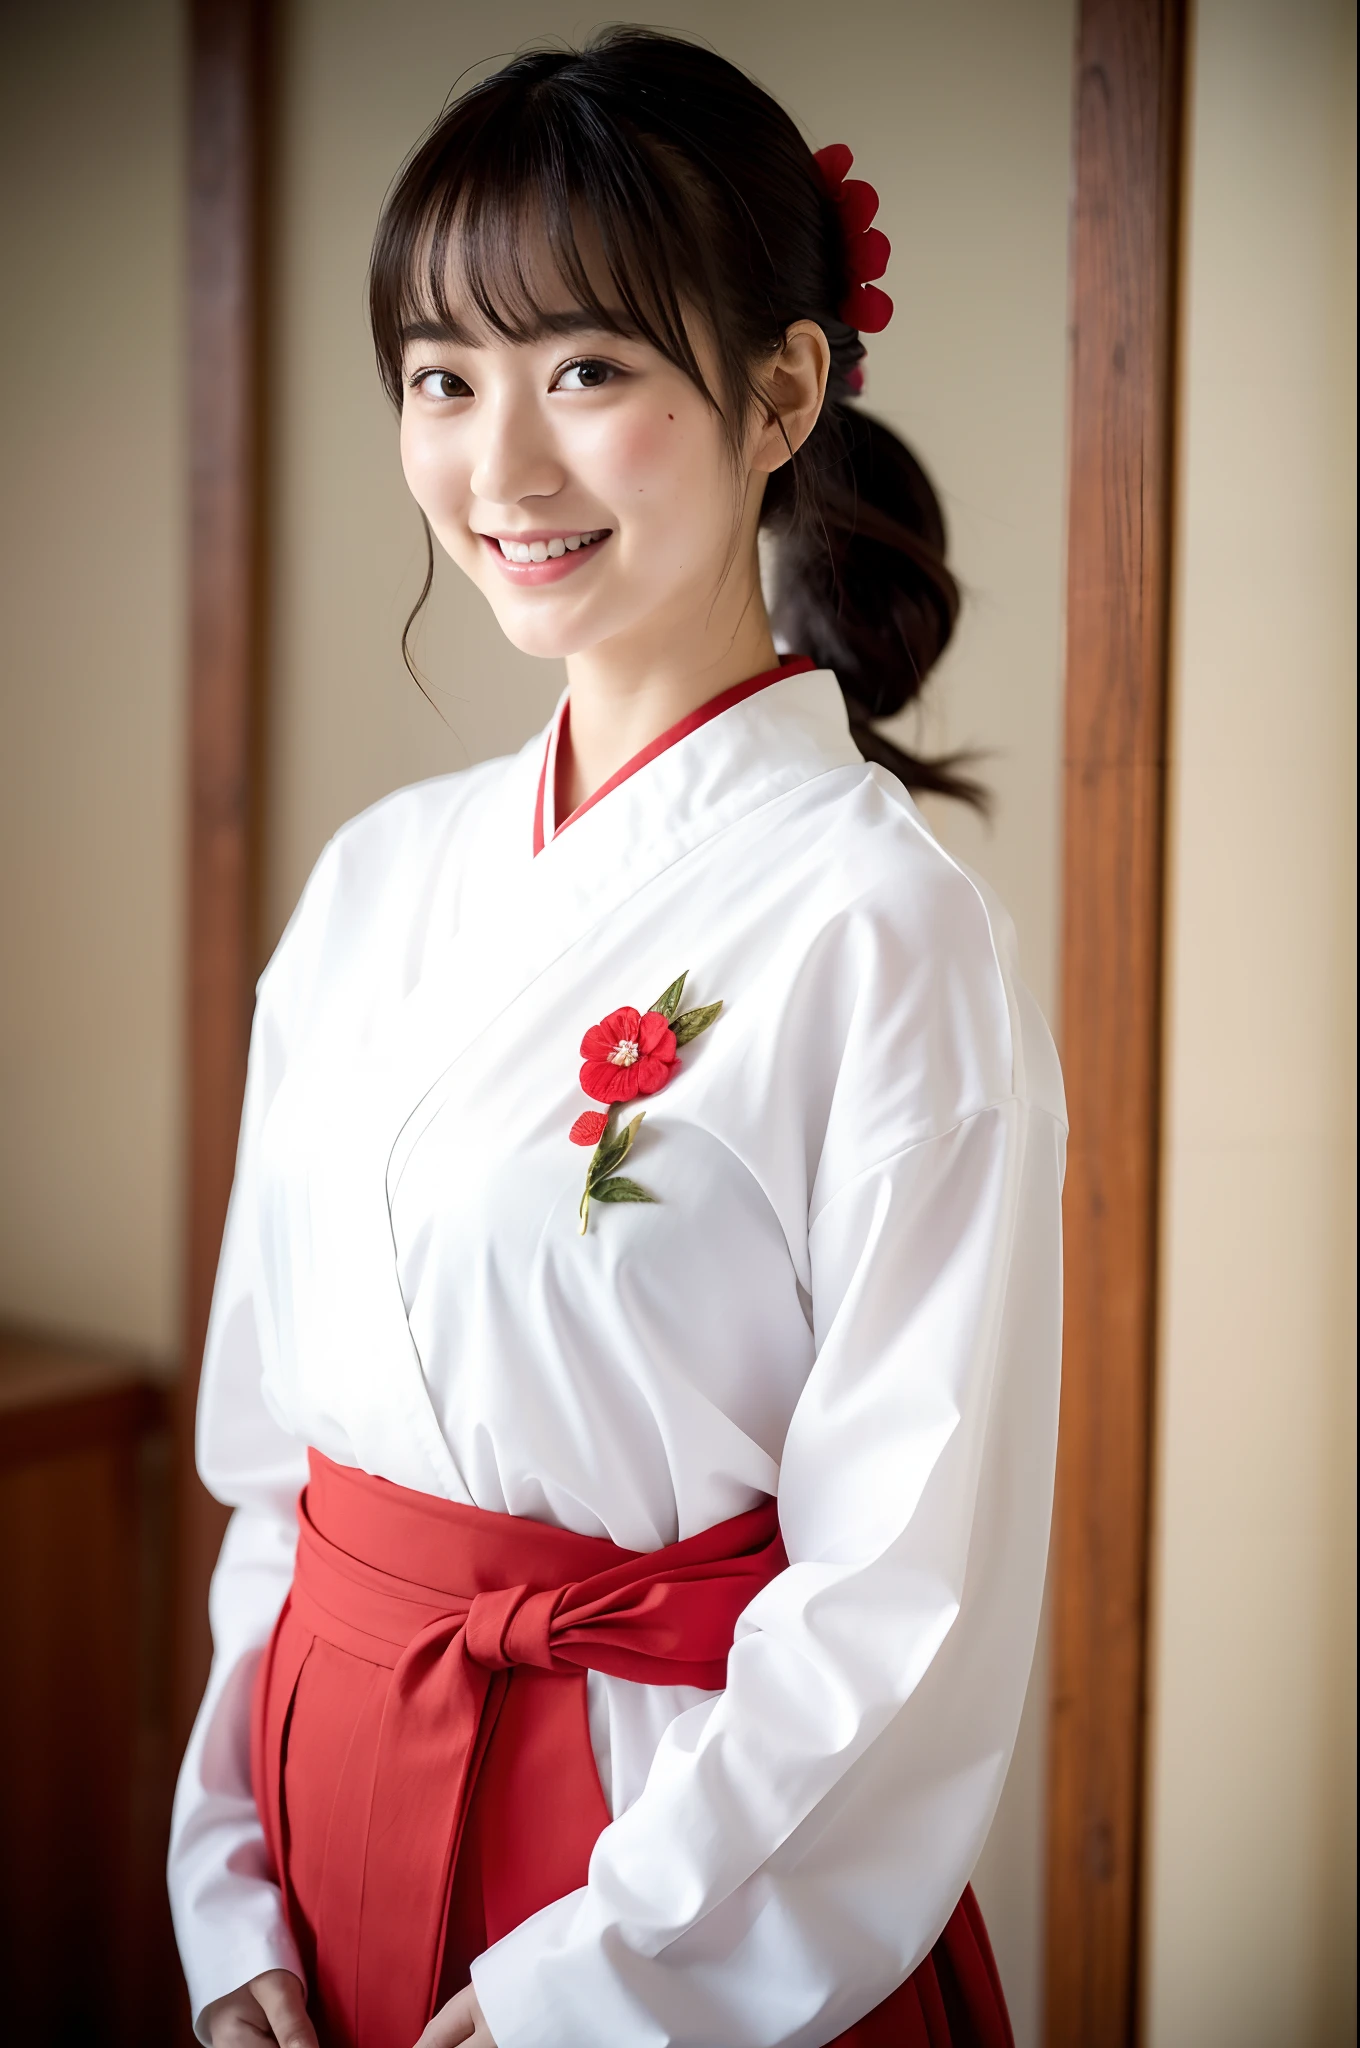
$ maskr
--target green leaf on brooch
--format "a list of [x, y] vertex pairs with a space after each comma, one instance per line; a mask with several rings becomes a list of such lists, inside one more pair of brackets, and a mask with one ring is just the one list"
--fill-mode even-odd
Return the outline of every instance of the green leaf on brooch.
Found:
[[592, 1200], [611, 1203], [630, 1202], [653, 1203], [658, 1199], [630, 1178], [615, 1176], [592, 1187], [590, 1194]]
[[721, 1000], [712, 1004], [687, 1011], [675, 1019], [673, 1027], [677, 1046], [684, 1046], [711, 1026], [717, 1018], [723, 1007]]
[[669, 1021], [674, 1019], [679, 1006], [688, 971], [686, 969], [664, 992], [651, 1006], [652, 1010], [660, 1013]]
[[596, 1182], [613, 1173], [626, 1157], [632, 1146], [637, 1131], [646, 1111], [638, 1113], [624, 1129], [612, 1132], [607, 1127], [589, 1165], [586, 1186], [593, 1192]]

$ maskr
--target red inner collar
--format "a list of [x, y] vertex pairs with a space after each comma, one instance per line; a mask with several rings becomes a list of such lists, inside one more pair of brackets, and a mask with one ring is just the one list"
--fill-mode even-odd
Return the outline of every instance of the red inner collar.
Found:
[[[732, 707], [773, 684], [814, 669], [815, 663], [807, 657], [796, 657], [778, 667], [732, 685], [689, 713], [632, 756], [556, 827], [558, 834], [639, 770], [698, 729]], [[553, 751], [550, 733], [539, 775], [533, 826], [533, 851], [535, 856], [543, 850], [547, 766]], [[558, 752], [569, 737], [569, 700], [562, 708], [557, 733]]]

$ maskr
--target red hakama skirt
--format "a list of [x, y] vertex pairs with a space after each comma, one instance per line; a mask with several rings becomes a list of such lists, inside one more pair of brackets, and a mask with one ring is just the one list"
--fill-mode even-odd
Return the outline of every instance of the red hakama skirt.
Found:
[[[309, 2009], [324, 2048], [412, 2048], [432, 2013], [468, 1981], [471, 1959], [540, 1908], [584, 1884], [593, 1843], [609, 1819], [588, 1736], [586, 1674], [590, 1668], [643, 1683], [721, 1688], [738, 1614], [786, 1563], [772, 1503], [654, 1553], [630, 1553], [604, 1540], [436, 1499], [336, 1465], [314, 1451], [299, 1508], [300, 1535], [294, 1581], [263, 1659], [255, 1692], [252, 1750], [255, 1795], [308, 1980]], [[831, 2048], [1013, 2048], [1005, 2003], [981, 1915], [969, 1888], [930, 1955], [888, 2000], [838, 2038]]]

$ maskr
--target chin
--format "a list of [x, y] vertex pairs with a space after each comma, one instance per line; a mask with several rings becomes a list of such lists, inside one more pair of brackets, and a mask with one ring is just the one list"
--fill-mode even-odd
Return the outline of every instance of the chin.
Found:
[[594, 616], [597, 607], [557, 606], [550, 601], [503, 604], [486, 594], [504, 637], [520, 652], [542, 659], [564, 659], [598, 644], [618, 629], [615, 621], [603, 621]]
[[521, 653], [541, 659], [564, 659], [592, 643], [592, 636], [578, 628], [573, 632], [564, 621], [526, 617], [521, 614], [509, 617], [496, 609], [497, 622], [506, 640]]
[[527, 622], [509, 622], [500, 619], [501, 628], [506, 640], [520, 652], [532, 657], [547, 660], [566, 659], [595, 644], [595, 636], [581, 632], [556, 631]]
[[518, 651], [532, 658], [547, 660], [564, 660], [581, 650], [576, 640], [562, 640], [550, 635], [522, 633], [513, 633], [506, 631], [504, 638]]

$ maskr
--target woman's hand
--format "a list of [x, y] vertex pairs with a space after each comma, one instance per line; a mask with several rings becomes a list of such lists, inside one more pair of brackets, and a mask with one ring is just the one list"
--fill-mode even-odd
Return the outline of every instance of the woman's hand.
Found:
[[497, 2048], [473, 1990], [470, 1984], [437, 2012], [423, 2031], [414, 2048]]
[[292, 1971], [276, 1968], [261, 1974], [239, 1990], [210, 2004], [203, 2012], [203, 2025], [214, 2048], [261, 2048], [261, 2044], [278, 2044], [278, 2048], [318, 2048], [317, 2036], [307, 2016], [304, 1985]]

